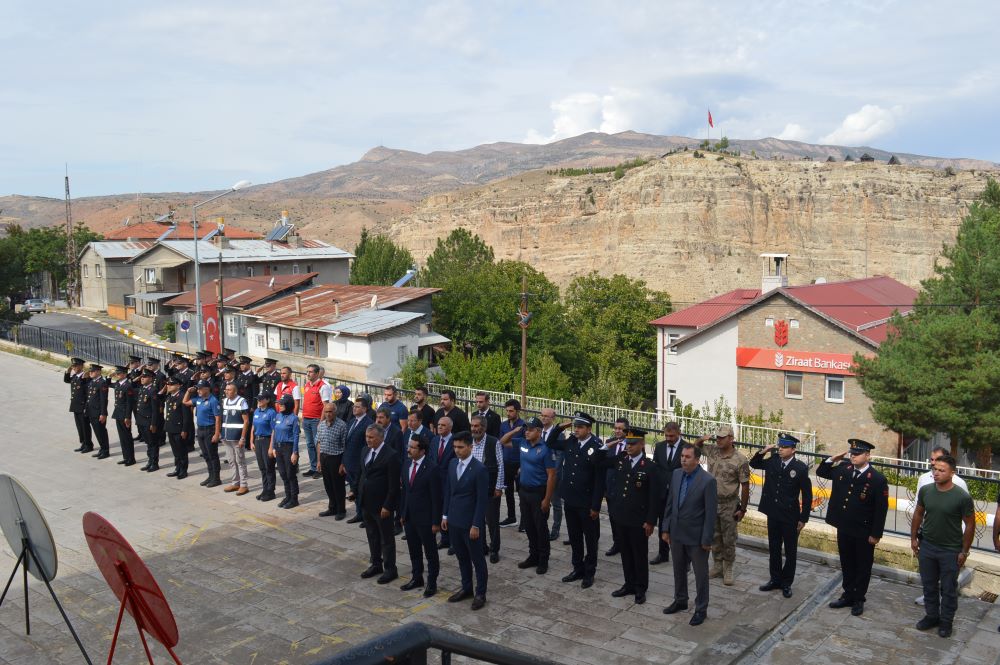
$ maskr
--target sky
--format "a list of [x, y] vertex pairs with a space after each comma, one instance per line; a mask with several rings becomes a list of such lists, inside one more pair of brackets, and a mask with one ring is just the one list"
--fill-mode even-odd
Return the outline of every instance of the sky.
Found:
[[810, 142], [871, 146], [899, 152], [1000, 161], [1000, 61], [994, 51], [1000, 4], [992, 1], [858, 0], [720, 0], [473, 2], [450, 0], [427, 2], [300, 0], [77, 2], [0, 2], [0, 193], [62, 197], [64, 167], [68, 164], [74, 195], [219, 190], [245, 178], [258, 185], [351, 163], [377, 145], [422, 152], [460, 149], [498, 141], [543, 143], [592, 131], [704, 136], [709, 108], [719, 134], [746, 139], [772, 136]]

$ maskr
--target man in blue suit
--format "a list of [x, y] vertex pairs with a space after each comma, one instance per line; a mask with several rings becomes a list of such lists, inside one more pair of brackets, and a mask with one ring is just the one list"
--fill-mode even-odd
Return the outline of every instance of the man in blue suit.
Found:
[[[438, 433], [431, 440], [428, 455], [434, 463], [438, 474], [439, 484], [443, 496], [445, 490], [447, 474], [451, 461], [456, 458], [451, 441], [452, 435], [452, 420], [444, 415], [439, 421], [436, 427]], [[450, 554], [454, 553], [451, 549], [449, 534], [445, 531], [441, 531], [440, 543], [438, 549], [448, 549]]]
[[447, 474], [441, 529], [451, 534], [451, 542], [457, 556], [461, 573], [461, 589], [448, 598], [448, 602], [459, 602], [473, 596], [472, 573], [475, 568], [476, 582], [472, 610], [478, 610], [485, 606], [488, 574], [485, 555], [479, 539], [484, 536], [487, 505], [491, 493], [489, 473], [485, 465], [472, 457], [471, 432], [457, 432], [451, 439], [456, 458], [451, 461]]
[[439, 560], [434, 534], [438, 532], [442, 513], [442, 492], [438, 475], [434, 463], [427, 455], [428, 442], [417, 434], [411, 434], [408, 447], [408, 464], [403, 468], [401, 503], [399, 511], [406, 534], [406, 540], [412, 567], [412, 576], [410, 581], [401, 586], [401, 590], [408, 591], [424, 586], [423, 569], [423, 555], [427, 560], [427, 578], [423, 596], [428, 598], [436, 595]]
[[[345, 441], [345, 451], [343, 456], [342, 465], [352, 493], [358, 494], [358, 484], [361, 474], [361, 462], [367, 447], [365, 435], [366, 428], [374, 422], [367, 414], [366, 404], [360, 399], [352, 405], [352, 416], [347, 425], [348, 431]], [[356, 515], [346, 522], [350, 523], [360, 523], [363, 528], [360, 503], [356, 503]]]

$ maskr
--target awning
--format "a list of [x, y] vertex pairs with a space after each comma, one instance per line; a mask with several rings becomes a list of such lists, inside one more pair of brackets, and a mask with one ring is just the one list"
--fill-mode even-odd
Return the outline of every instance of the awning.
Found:
[[440, 344], [447, 344], [451, 342], [451, 339], [436, 333], [424, 333], [419, 336], [418, 341], [418, 347], [430, 346]]
[[159, 301], [175, 297], [184, 292], [145, 292], [143, 293], [138, 293], [127, 296], [138, 301]]

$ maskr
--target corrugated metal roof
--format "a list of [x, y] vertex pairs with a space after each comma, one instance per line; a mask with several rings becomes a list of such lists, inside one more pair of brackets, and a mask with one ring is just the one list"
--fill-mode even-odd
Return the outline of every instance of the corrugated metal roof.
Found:
[[[222, 262], [226, 263], [250, 260], [267, 261], [284, 261], [314, 259], [346, 259], [355, 258], [351, 253], [319, 240], [302, 240], [298, 247], [292, 247], [282, 242], [271, 242], [258, 240], [229, 240], [228, 247], [221, 249]], [[156, 244], [166, 247], [192, 261], [194, 257], [194, 240], [171, 240], [167, 239]], [[219, 261], [220, 249], [215, 243], [202, 240], [197, 243], [200, 263], [213, 263]]]
[[319, 329], [330, 332], [338, 332], [349, 335], [360, 336], [367, 336], [403, 325], [423, 316], [420, 312], [403, 312], [392, 310], [362, 310], [354, 313], [337, 321], [324, 326]]
[[179, 292], [143, 292], [141, 293], [137, 293], [130, 296], [139, 301], [158, 301], [177, 296]]
[[[307, 283], [316, 277], [318, 272], [300, 274], [244, 277], [227, 277], [223, 278], [224, 306], [235, 308], [246, 308], [288, 290]], [[183, 307], [191, 309], [195, 306], [195, 297], [194, 290], [183, 293], [163, 304], [174, 307]], [[214, 279], [201, 284], [201, 299], [203, 303], [217, 301], [218, 280]]]
[[154, 244], [152, 241], [93, 241], [88, 244], [84, 251], [89, 247], [100, 257], [106, 259], [124, 259], [133, 257]]
[[[143, 222], [118, 228], [105, 234], [105, 240], [125, 240], [129, 238], [155, 240], [174, 225], [151, 222]], [[175, 239], [190, 239], [194, 238], [193, 227], [190, 221], [183, 221], [176, 224], [168, 237]], [[234, 239], [251, 239], [260, 238], [261, 234], [234, 226], [225, 224], [225, 236]], [[204, 221], [199, 224], [199, 237], [203, 238], [219, 227], [214, 221]]]
[[712, 324], [751, 302], [760, 295], [760, 289], [736, 289], [676, 312], [661, 317], [650, 322], [653, 326], [670, 327], [688, 327], [698, 329]]

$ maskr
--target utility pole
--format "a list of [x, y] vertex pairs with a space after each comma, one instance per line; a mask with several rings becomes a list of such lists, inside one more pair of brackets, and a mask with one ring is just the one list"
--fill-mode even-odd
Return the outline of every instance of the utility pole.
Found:
[[220, 343], [220, 347], [226, 347], [225, 340], [225, 332], [223, 308], [224, 296], [223, 269], [221, 246], [218, 257], [218, 292], [217, 296], [218, 304], [217, 310], [219, 327]]
[[[79, 266], [71, 210], [70, 188], [68, 174], [68, 163], [65, 167], [65, 219], [67, 279], [67, 304], [72, 307], [79, 304]], [[57, 299], [58, 293], [53, 293], [53, 300]]]
[[521, 329], [521, 404], [522, 408], [526, 408], [527, 366], [527, 330], [529, 326], [532, 315], [528, 312], [527, 305], [528, 294], [527, 291], [527, 275], [522, 276], [522, 288], [520, 306], [518, 313], [519, 317], [519, 326]]

